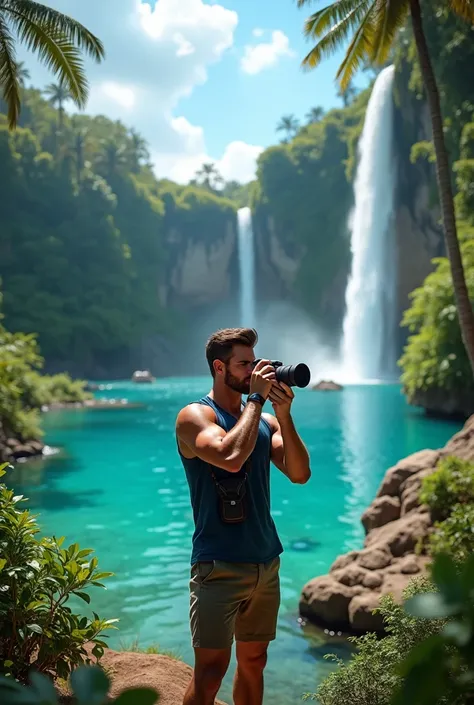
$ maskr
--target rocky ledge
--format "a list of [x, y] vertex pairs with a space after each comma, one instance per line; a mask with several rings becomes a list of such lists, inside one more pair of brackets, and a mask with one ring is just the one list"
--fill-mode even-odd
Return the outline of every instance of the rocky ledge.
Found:
[[5, 440], [0, 439], [0, 462], [12, 462], [23, 461], [35, 457], [42, 456], [45, 446], [40, 440], [28, 440], [24, 441], [13, 438], [9, 438]]
[[420, 505], [418, 497], [422, 479], [433, 472], [441, 458], [452, 455], [474, 462], [474, 416], [472, 416], [461, 431], [453, 437], [443, 449], [420, 451], [404, 459], [387, 471], [375, 499], [361, 517], [366, 534], [363, 548], [338, 557], [331, 567], [328, 575], [313, 578], [303, 588], [300, 600], [300, 612], [302, 617], [323, 626], [359, 633], [369, 631], [383, 631], [382, 616], [373, 613], [383, 595], [392, 594], [397, 601], [401, 600], [402, 592], [413, 577], [424, 573], [428, 560], [428, 556], [415, 554], [415, 549], [419, 540], [427, 536], [433, 524], [428, 507]]

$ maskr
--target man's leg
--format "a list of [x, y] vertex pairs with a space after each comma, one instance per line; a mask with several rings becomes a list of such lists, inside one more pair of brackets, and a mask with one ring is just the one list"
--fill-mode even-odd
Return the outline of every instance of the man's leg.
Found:
[[195, 648], [195, 665], [194, 674], [184, 697], [183, 705], [214, 705], [215, 698], [219, 690], [222, 680], [226, 673], [230, 661], [231, 649], [217, 649]]
[[268, 642], [241, 642], [237, 641], [236, 646], [237, 668], [234, 681], [234, 705], [262, 705], [263, 701], [264, 683], [263, 673], [267, 662], [267, 656]]

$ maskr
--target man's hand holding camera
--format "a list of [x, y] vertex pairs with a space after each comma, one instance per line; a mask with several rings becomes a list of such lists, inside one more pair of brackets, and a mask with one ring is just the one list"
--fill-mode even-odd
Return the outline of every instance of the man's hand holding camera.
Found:
[[256, 393], [260, 395], [265, 399], [268, 398], [276, 379], [276, 373], [275, 369], [268, 360], [261, 359], [257, 363], [253, 371], [250, 383], [250, 394]]
[[278, 420], [286, 418], [290, 415], [292, 402], [294, 398], [294, 393], [289, 386], [281, 382], [274, 382], [269, 393], [269, 398], [272, 404], [276, 416]]

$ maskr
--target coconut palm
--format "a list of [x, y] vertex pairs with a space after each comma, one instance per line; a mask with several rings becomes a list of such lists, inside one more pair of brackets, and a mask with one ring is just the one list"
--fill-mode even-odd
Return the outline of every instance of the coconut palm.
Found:
[[310, 110], [305, 116], [308, 124], [316, 123], [321, 121], [324, 116], [325, 112], [321, 106], [317, 106], [310, 109]]
[[102, 42], [80, 23], [64, 14], [33, 0], [0, 0], [0, 84], [7, 107], [9, 125], [12, 130], [16, 126], [20, 111], [20, 98], [21, 76], [16, 59], [15, 45], [17, 41], [22, 43], [37, 56], [40, 61], [57, 76], [59, 81], [70, 93], [72, 98], [80, 108], [85, 107], [88, 95], [88, 85], [83, 66], [82, 52], [99, 61], [105, 56]]
[[[450, 165], [444, 137], [440, 97], [424, 30], [421, 5], [423, 0], [333, 0], [327, 6], [311, 15], [305, 22], [305, 33], [307, 37], [318, 40], [303, 61], [303, 65], [308, 68], [316, 67], [325, 56], [331, 55], [350, 38], [350, 42], [337, 75], [341, 90], [345, 91], [358, 68], [367, 63], [381, 66], [388, 58], [398, 31], [410, 17], [426, 94], [430, 111], [436, 160], [437, 176], [443, 220], [446, 248], [450, 263], [458, 315], [464, 343], [474, 374], [474, 312], [469, 297], [457, 234]], [[474, 23], [474, 0], [446, 0], [445, 4], [455, 13], [470, 23]], [[313, 0], [297, 0], [300, 7], [309, 4]], [[425, 6], [430, 5], [432, 0], [427, 0]]]
[[62, 128], [64, 119], [64, 103], [73, 98], [70, 92], [64, 85], [60, 84], [50, 83], [44, 90], [45, 95], [48, 97], [50, 104], [54, 107], [58, 106], [58, 124], [60, 129]]
[[203, 163], [200, 169], [195, 173], [197, 184], [201, 185], [212, 191], [216, 190], [224, 185], [224, 180], [214, 164], [212, 163]]
[[283, 141], [287, 141], [295, 136], [299, 128], [299, 123], [295, 116], [290, 114], [282, 117], [276, 128], [277, 132], [284, 132], [287, 134]]
[[101, 140], [101, 150], [97, 158], [97, 164], [102, 174], [108, 179], [112, 178], [125, 166], [127, 161], [126, 156], [126, 149], [125, 145], [119, 143], [116, 138], [112, 137]]
[[132, 163], [132, 171], [139, 172], [141, 164], [149, 162], [150, 156], [146, 142], [142, 136], [135, 130], [131, 129], [129, 133], [129, 138], [130, 142], [128, 150], [129, 156]]

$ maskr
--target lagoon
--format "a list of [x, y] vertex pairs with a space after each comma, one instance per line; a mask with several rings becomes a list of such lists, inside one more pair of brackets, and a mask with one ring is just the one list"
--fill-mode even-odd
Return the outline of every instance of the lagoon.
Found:
[[[13, 482], [30, 500], [30, 507], [39, 513], [42, 531], [95, 550], [102, 570], [116, 573], [107, 583], [107, 591], [92, 588], [92, 608], [102, 617], [119, 617], [119, 632], [110, 632], [110, 646], [123, 649], [137, 640], [142, 647], [158, 644], [192, 664], [188, 619], [188, 592], [189, 560], [193, 527], [187, 486], [176, 448], [173, 424], [180, 407], [208, 392], [207, 378], [171, 378], [140, 386], [127, 381], [107, 383], [98, 396], [143, 402], [143, 408], [99, 410], [66, 410], [50, 412], [43, 417], [47, 444], [61, 448], [61, 453], [40, 463], [18, 465]], [[301, 626], [298, 620], [298, 598], [305, 581], [327, 571], [338, 554], [361, 546], [364, 534], [359, 517], [374, 497], [385, 470], [401, 458], [420, 449], [441, 447], [461, 424], [425, 418], [421, 411], [408, 406], [398, 385], [373, 385], [347, 386], [341, 393], [298, 390], [294, 405], [295, 422], [312, 456], [312, 478], [306, 486], [294, 486], [272, 467], [272, 511], [285, 549], [281, 566], [282, 601], [278, 640], [271, 645], [266, 673], [266, 704], [283, 705], [301, 702], [302, 693], [312, 691], [331, 666], [323, 658], [325, 653], [348, 654], [344, 641]], [[231, 673], [219, 695], [230, 703]]]

